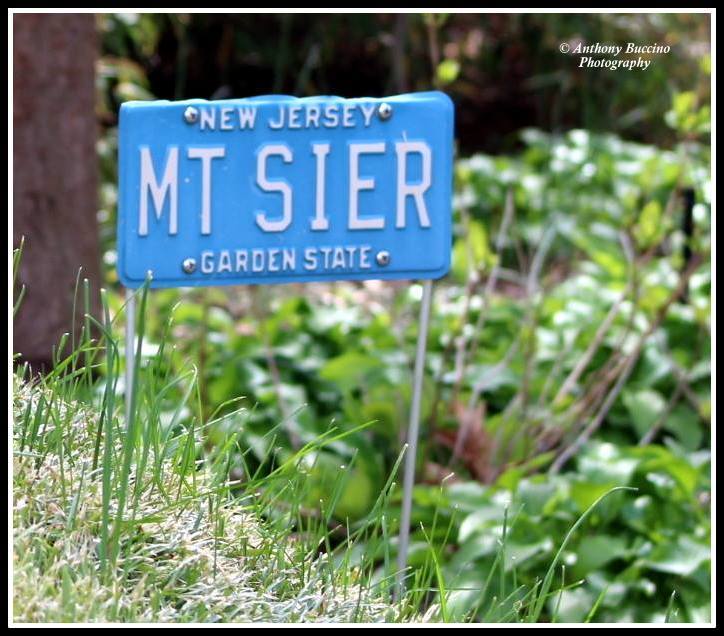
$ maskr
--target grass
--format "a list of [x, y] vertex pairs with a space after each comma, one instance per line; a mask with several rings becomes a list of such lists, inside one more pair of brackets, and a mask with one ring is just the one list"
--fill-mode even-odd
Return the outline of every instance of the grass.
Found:
[[[393, 603], [386, 580], [371, 586], [370, 565], [356, 556], [355, 545], [387, 522], [384, 512], [395, 484], [390, 479], [367, 523], [344, 530], [331, 519], [334, 497], [327, 510], [312, 516], [304, 508], [306, 472], [298, 470], [302, 458], [343, 437], [335, 430], [277, 465], [266, 475], [246, 469], [239, 479], [229, 480], [230, 466], [240, 458], [234, 432], [210, 445], [207, 433], [219, 420], [203, 422], [198, 414], [198, 385], [193, 367], [180, 377], [167, 378], [162, 371], [163, 347], [151, 361], [142, 356], [146, 291], [141, 291], [135, 379], [129, 421], [124, 418], [120, 379], [122, 350], [115, 338], [107, 295], [103, 294], [104, 319], [95, 324], [100, 338], [92, 341], [85, 326], [74, 351], [64, 358], [57, 357], [54, 370], [42, 378], [31, 379], [28, 367], [19, 367], [14, 380], [13, 520], [14, 524], [14, 619], [19, 622], [157, 621], [194, 622], [241, 621], [295, 622], [304, 621], [392, 621], [408, 619], [415, 613], [407, 596]], [[172, 413], [162, 411], [163, 399], [181, 387], [183, 396]], [[238, 426], [244, 426], [244, 407], [221, 419], [234, 418]]]
[[[124, 414], [123, 353], [116, 323], [122, 311], [112, 318], [108, 295], [102, 290], [102, 321], [90, 317], [88, 284], [82, 284], [86, 316], [79, 334], [65, 334], [56, 350], [54, 369], [43, 376], [33, 376], [27, 366], [19, 366], [14, 377], [13, 460], [13, 616], [15, 622], [417, 622], [438, 621], [535, 622], [556, 619], [556, 600], [576, 583], [552, 589], [556, 569], [565, 545], [597, 503], [579, 519], [566, 536], [543, 581], [528, 589], [516, 584], [506, 590], [505, 557], [507, 520], [500, 539], [498, 555], [481, 589], [467, 590], [479, 596], [474, 610], [459, 614], [447, 602], [459, 589], [446, 580], [441, 547], [430, 540], [423, 566], [407, 572], [405, 593], [397, 594], [395, 558], [399, 497], [395, 482], [402, 456], [397, 461], [371, 512], [361, 522], [335, 521], [334, 508], [355, 461], [343, 467], [329, 497], [310, 509], [310, 474], [319, 451], [359, 429], [344, 433], [334, 429], [287, 457], [272, 450], [267, 463], [253, 468], [237, 438], [250, 413], [244, 405], [221, 417], [204, 418], [196, 370], [191, 366], [181, 375], [172, 375], [165, 361], [170, 349], [165, 338], [153, 356], [144, 355], [147, 288], [140, 290], [134, 380], [128, 419]], [[497, 572], [499, 593], [489, 598]], [[277, 429], [267, 433], [273, 450]], [[76, 346], [64, 356], [67, 342]], [[437, 512], [430, 534], [435, 535]]]
[[[103, 482], [90, 470], [94, 436], [87, 429], [87, 413], [77, 409], [66, 421], [63, 433], [74, 435], [73, 463], [64, 466], [59, 453], [42, 453], [40, 444], [15, 458], [15, 491], [25, 493], [14, 501], [15, 531], [14, 596], [15, 620], [22, 622], [105, 621], [238, 621], [377, 620], [398, 618], [399, 611], [369, 594], [359, 597], [353, 571], [341, 572], [330, 568], [327, 558], [315, 558], [307, 542], [294, 539], [280, 523], [260, 522], [260, 498], [244, 502], [232, 501], [225, 491], [229, 485], [217, 482], [212, 468], [200, 470], [195, 479], [186, 479], [177, 471], [149, 474], [142, 487], [147, 490], [134, 504], [132, 513], [122, 519], [113, 561], [104, 565], [98, 527], [103, 525]], [[26, 387], [18, 390], [17, 405], [31, 404], [35, 397]], [[53, 436], [57, 428], [46, 429], [45, 435]], [[148, 485], [150, 479], [159, 479], [154, 488]], [[140, 482], [132, 481], [129, 492]]]

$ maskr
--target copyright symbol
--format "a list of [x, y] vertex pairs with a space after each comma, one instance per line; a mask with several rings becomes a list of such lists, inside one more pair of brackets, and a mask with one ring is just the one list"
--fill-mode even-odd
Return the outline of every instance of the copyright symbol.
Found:
[[569, 52], [570, 48], [569, 44], [564, 42], [560, 44], [559, 48], [560, 52], [565, 54]]

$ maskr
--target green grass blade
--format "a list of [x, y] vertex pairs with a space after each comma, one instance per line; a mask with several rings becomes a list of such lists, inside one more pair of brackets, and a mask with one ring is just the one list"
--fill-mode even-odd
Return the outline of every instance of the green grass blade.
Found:
[[533, 610], [529, 618], [529, 622], [538, 622], [542, 613], [552, 582], [555, 570], [565, 548], [576, 531], [590, 515], [593, 511], [605, 498], [618, 491], [635, 491], [638, 489], [625, 486], [621, 486], [612, 488], [599, 497], [579, 518], [567, 533], [547, 571], [535, 602], [533, 606]]

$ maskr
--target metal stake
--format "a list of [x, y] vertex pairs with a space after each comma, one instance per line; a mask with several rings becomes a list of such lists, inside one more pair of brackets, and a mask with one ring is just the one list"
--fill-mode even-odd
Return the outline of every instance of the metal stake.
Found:
[[404, 471], [403, 498], [400, 525], [397, 565], [397, 595], [399, 599], [404, 589], [404, 571], [407, 566], [412, 498], [412, 492], [414, 484], [417, 445], [419, 434], [420, 411], [426, 349], [432, 293], [432, 280], [426, 280], [423, 284], [423, 294], [421, 303], [413, 385], [413, 392], [408, 430]]
[[125, 400], [126, 428], [130, 422], [135, 363], [135, 353], [134, 349], [136, 310], [136, 297], [132, 289], [126, 289], [125, 293], [126, 303], [125, 354], [126, 359], [125, 378]]

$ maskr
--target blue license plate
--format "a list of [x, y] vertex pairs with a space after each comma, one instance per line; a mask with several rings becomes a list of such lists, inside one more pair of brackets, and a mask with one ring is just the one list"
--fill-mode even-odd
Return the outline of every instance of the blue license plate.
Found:
[[286, 96], [268, 96], [225, 101], [129, 102], [121, 106], [119, 134], [118, 272], [123, 285], [137, 289], [151, 272], [152, 287], [168, 287], [375, 279], [436, 279], [446, 274], [450, 265], [453, 131], [453, 105], [447, 96], [437, 91], [378, 99], [325, 97], [299, 99]]

